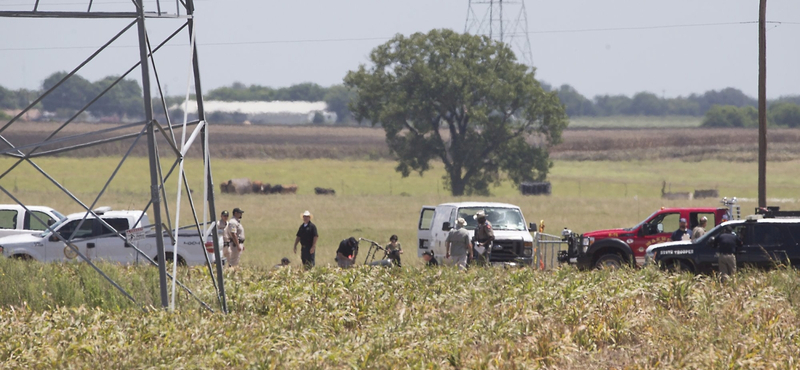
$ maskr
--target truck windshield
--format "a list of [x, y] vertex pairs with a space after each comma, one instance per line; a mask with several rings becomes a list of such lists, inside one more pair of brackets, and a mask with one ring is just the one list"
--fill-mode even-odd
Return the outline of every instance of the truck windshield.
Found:
[[477, 221], [473, 216], [479, 211], [484, 211], [487, 216], [487, 220], [491, 223], [493, 230], [527, 231], [520, 209], [512, 208], [486, 207], [467, 207], [458, 209], [458, 218], [464, 218], [467, 222], [466, 230], [474, 230], [477, 225]]
[[639, 229], [642, 225], [652, 219], [659, 211], [657, 211], [655, 212], [646, 218], [636, 225], [632, 227], [622, 229], [625, 231], [631, 231]]
[[[58, 229], [61, 225], [67, 221], [67, 218], [59, 213], [54, 211], [55, 216], [60, 216], [60, 218], [57, 222], [50, 226], [50, 229], [54, 230]], [[42, 232], [43, 233], [37, 234], [39, 238], [44, 238], [50, 235], [52, 233], [47, 229]]]

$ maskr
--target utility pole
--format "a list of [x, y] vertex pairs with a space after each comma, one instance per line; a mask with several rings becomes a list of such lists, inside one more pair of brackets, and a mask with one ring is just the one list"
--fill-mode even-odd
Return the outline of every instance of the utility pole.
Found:
[[766, 0], [760, 0], [759, 11], [759, 71], [758, 94], [759, 144], [758, 171], [758, 203], [759, 207], [766, 207], [766, 163], [767, 145], [766, 94], [766, 26], [765, 22], [766, 12]]

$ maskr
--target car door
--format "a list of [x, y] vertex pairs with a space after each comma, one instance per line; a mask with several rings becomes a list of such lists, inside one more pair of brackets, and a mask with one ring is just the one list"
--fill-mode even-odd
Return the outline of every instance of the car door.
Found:
[[125, 237], [125, 231], [129, 229], [129, 220], [126, 218], [103, 218], [104, 221], [114, 228], [114, 231], [98, 221], [97, 226], [97, 237], [95, 240], [94, 254], [95, 258], [113, 262], [117, 262], [125, 264], [133, 262], [135, 258], [135, 250], [127, 245], [124, 239], [117, 234], [120, 233]]
[[423, 206], [420, 212], [420, 216], [418, 226], [418, 254], [421, 258], [423, 252], [424, 252], [431, 248], [433, 235], [431, 230], [435, 213], [435, 208], [430, 206]]
[[[56, 232], [63, 237], [64, 240], [74, 239], [69, 243], [77, 248], [79, 252], [91, 260], [93, 252], [88, 251], [87, 245], [93, 242], [92, 238], [94, 225], [94, 219], [85, 219], [82, 224], [80, 219], [65, 222]], [[61, 240], [52, 236], [46, 241], [45, 255], [46, 261], [65, 261], [78, 262], [83, 261], [76, 252]]]
[[[679, 212], [670, 212], [657, 215], [644, 225], [643, 236], [645, 248], [650, 245], [658, 243], [670, 241], [672, 233], [678, 228], [681, 215]], [[638, 245], [634, 247], [638, 249]]]
[[40, 211], [31, 211], [26, 217], [25, 224], [27, 230], [43, 231], [47, 230], [48, 225], [51, 225], [58, 221], [50, 215], [44, 212]]
[[791, 265], [797, 267], [795, 268], [800, 268], [800, 224], [797, 223], [785, 224], [784, 245], [786, 249], [786, 253], [790, 261]]
[[756, 232], [754, 223], [738, 224], [734, 229], [734, 233], [739, 237], [743, 244], [741, 248], [737, 251], [736, 256], [737, 267], [742, 268], [756, 268], [764, 266], [764, 261], [769, 258], [764, 249], [755, 238], [755, 234]]
[[762, 268], [771, 268], [782, 262], [787, 260], [787, 249], [784, 245], [784, 234], [782, 225], [774, 223], [758, 223], [753, 226], [754, 230], [751, 239], [753, 245], [758, 252], [754, 252], [755, 265]]
[[694, 246], [695, 253], [694, 260], [697, 273], [709, 273], [713, 271], [718, 271], [718, 251], [713, 242], [712, 243], [712, 238], [716, 238], [720, 235], [721, 229], [719, 228], [713, 230], [703, 238], [698, 239]]

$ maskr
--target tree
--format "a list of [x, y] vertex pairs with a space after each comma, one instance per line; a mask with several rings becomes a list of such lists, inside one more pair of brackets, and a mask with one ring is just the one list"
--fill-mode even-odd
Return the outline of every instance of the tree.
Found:
[[343, 85], [336, 85], [329, 87], [323, 99], [326, 102], [328, 110], [337, 113], [337, 123], [347, 122], [353, 119], [348, 106], [355, 98], [357, 96], [353, 90]]
[[[95, 102], [89, 109], [94, 114], [100, 116], [110, 116], [114, 115], [132, 117], [142, 117], [144, 113], [143, 92], [137, 81], [123, 79], [114, 86]], [[94, 83], [98, 93], [109, 87], [119, 76], [108, 76]]]
[[595, 111], [593, 102], [582, 95], [570, 85], [563, 84], [557, 92], [560, 101], [565, 105], [566, 113], [570, 116], [594, 116]]
[[501, 171], [514, 183], [545, 179], [552, 162], [549, 158], [548, 146], [560, 143], [562, 130], [567, 126], [567, 117], [556, 93], [546, 93], [535, 78], [533, 70], [518, 62], [509, 46], [482, 36], [459, 34], [450, 30], [432, 30], [427, 34], [417, 33], [407, 37], [400, 35], [371, 51], [372, 68], [362, 65], [355, 71], [350, 71], [344, 79], [346, 85], [357, 90], [357, 100], [349, 106], [357, 120], [366, 119], [384, 128], [389, 148], [398, 158], [397, 170], [405, 177], [413, 170], [421, 175], [431, 168], [431, 160], [442, 160], [446, 171], [445, 182], [454, 196], [469, 194], [488, 195], [490, 184], [499, 184]]
[[[64, 110], [74, 112], [81, 108], [96, 96], [97, 90], [96, 86], [79, 75], [73, 75], [62, 84], [54, 90], [46, 97], [42, 101], [43, 108], [48, 111], [53, 111]], [[57, 72], [52, 74], [44, 80], [42, 85], [44, 90], [49, 90], [68, 73], [64, 72]]]
[[646, 92], [641, 92], [634, 95], [632, 99], [629, 113], [637, 115], [654, 116], [661, 116], [665, 114], [667, 109], [667, 105], [665, 100], [658, 97], [655, 94]]
[[758, 111], [753, 107], [749, 106], [743, 107], [739, 107], [727, 105], [714, 105], [706, 112], [702, 125], [704, 127], [758, 127], [757, 118]]
[[783, 102], [775, 103], [770, 106], [768, 111], [770, 123], [780, 126], [784, 126], [793, 128], [800, 127], [800, 106], [793, 103]]

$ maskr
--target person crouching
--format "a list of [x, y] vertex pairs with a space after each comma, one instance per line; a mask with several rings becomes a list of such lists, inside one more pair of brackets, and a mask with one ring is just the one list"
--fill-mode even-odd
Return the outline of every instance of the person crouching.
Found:
[[352, 267], [355, 263], [358, 251], [358, 241], [354, 237], [350, 237], [350, 238], [342, 240], [337, 251], [337, 262], [340, 268], [347, 268]]

